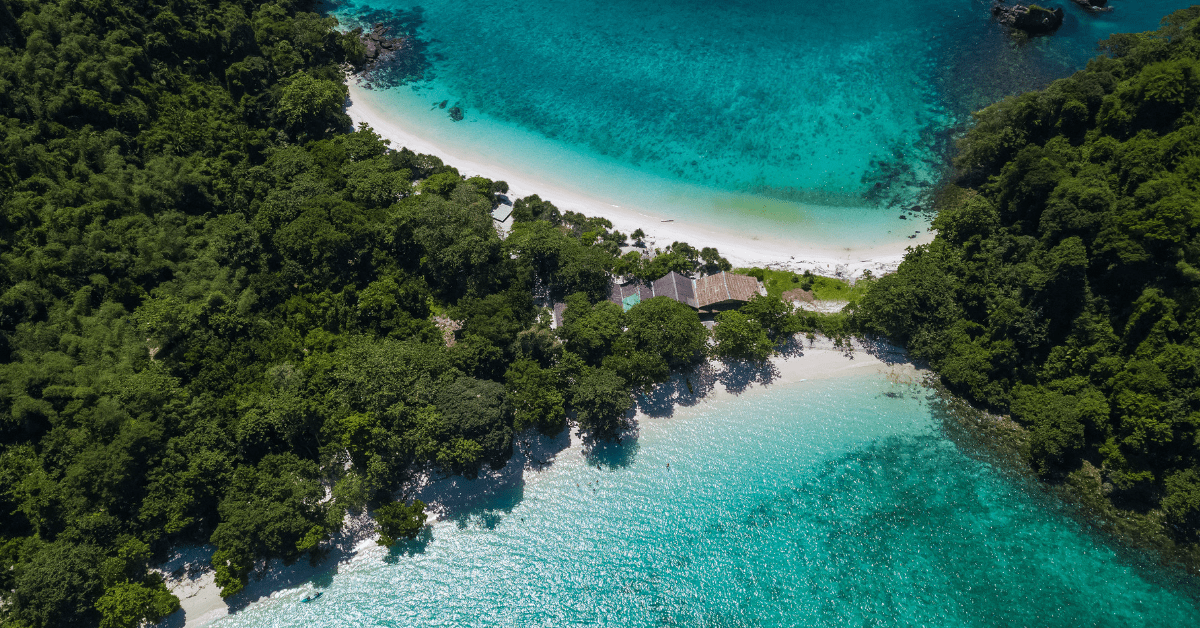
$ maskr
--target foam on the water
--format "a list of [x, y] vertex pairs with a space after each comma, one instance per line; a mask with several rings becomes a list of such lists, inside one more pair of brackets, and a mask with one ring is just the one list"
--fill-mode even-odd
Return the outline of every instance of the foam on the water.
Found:
[[641, 436], [596, 460], [571, 450], [544, 472], [526, 472], [527, 481], [434, 525], [429, 539], [389, 552], [377, 548], [320, 584], [326, 594], [314, 604], [299, 603], [309, 586], [283, 594], [215, 623], [221, 628], [337, 626], [819, 626], [1015, 626], [1190, 625], [1199, 616], [1194, 593], [1136, 556], [1093, 534], [1032, 483], [1007, 477], [944, 438], [919, 389], [867, 375], [785, 385], [679, 411], [670, 419], [644, 419]]

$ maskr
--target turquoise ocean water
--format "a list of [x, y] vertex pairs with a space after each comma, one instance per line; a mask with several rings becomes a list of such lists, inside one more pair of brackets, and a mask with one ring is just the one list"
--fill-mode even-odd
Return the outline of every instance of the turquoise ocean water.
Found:
[[[424, 40], [428, 65], [421, 78], [368, 96], [376, 106], [406, 121], [409, 129], [444, 146], [626, 206], [635, 205], [666, 217], [737, 226], [746, 232], [771, 233], [811, 230], [844, 243], [882, 242], [896, 225], [897, 211], [918, 204], [942, 172], [954, 134], [969, 124], [970, 112], [1009, 94], [1044, 86], [1081, 68], [1096, 53], [1095, 42], [1114, 32], [1151, 30], [1162, 16], [1189, 3], [1177, 0], [1112, 0], [1113, 13], [1089, 15], [1068, 1], [1064, 26], [1054, 36], [1015, 40], [989, 18], [989, 0], [861, 1], [852, 4], [737, 0], [480, 0], [476, 1], [344, 0], [330, 6], [347, 23], [383, 22]], [[452, 122], [442, 102], [465, 110], [462, 122]], [[893, 239], [911, 232], [897, 227]], [[377, 86], [397, 85], [398, 76]]]
[[[551, 465], [480, 498], [457, 505], [419, 541], [391, 551], [371, 547], [349, 564], [214, 623], [218, 628], [406, 626], [1190, 626], [1200, 623], [1197, 587], [1098, 533], [1035, 483], [1000, 471], [947, 436], [920, 392], [875, 375], [773, 386], [642, 421], [639, 436], [585, 455], [570, 449]], [[523, 0], [397, 2], [369, 0], [369, 4], [338, 4], [334, 11], [411, 30], [426, 42], [429, 62], [423, 80], [369, 92], [372, 102], [434, 142], [620, 203], [640, 203], [672, 217], [735, 222], [746, 230], [820, 230], [829, 239], [885, 241], [897, 213], [936, 179], [952, 132], [967, 122], [969, 112], [1010, 93], [1041, 86], [1084, 66], [1098, 40], [1112, 32], [1148, 30], [1183, 2], [1112, 0], [1113, 14], [1089, 17], [1066, 2], [1067, 22], [1057, 36], [1016, 43], [989, 21], [986, 1], [964, 0], [859, 3]], [[442, 100], [466, 110], [463, 122], [450, 121]], [[313, 587], [325, 593], [316, 603], [299, 603]]]
[[[670, 418], [643, 419], [640, 435], [586, 456], [570, 449], [543, 471], [526, 471], [522, 480], [455, 510], [418, 542], [389, 551], [376, 547], [330, 574], [216, 622], [218, 628], [462, 626], [686, 626], [1190, 626], [1200, 617], [1194, 585], [1102, 537], [1032, 482], [1004, 474], [948, 439], [920, 389], [873, 374], [776, 386], [677, 410]], [[314, 586], [325, 594], [313, 604], [299, 602]]]

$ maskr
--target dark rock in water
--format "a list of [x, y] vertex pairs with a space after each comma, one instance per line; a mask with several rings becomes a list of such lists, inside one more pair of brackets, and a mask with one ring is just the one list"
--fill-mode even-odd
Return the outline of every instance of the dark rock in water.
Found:
[[370, 31], [364, 33], [360, 29], [356, 31], [365, 48], [364, 65], [360, 70], [369, 75], [377, 68], [404, 62], [415, 56], [420, 56], [414, 49], [411, 39], [403, 35], [394, 38], [389, 36], [391, 28], [381, 23], [375, 23]]
[[440, 109], [445, 109], [448, 103], [448, 100], [444, 100], [438, 105]]
[[464, 119], [464, 114], [461, 108], [457, 106], [453, 106], [449, 111], [449, 115], [452, 120], [456, 121], [460, 121]]
[[[427, 53], [428, 42], [417, 36], [424, 21], [423, 10], [418, 7], [412, 10], [400, 9], [378, 9], [366, 6], [356, 6], [339, 12], [339, 22], [353, 28], [348, 34], [357, 39], [356, 51], [347, 56], [357, 83], [365, 88], [387, 88], [396, 87], [424, 79], [432, 68]], [[340, 5], [363, 4], [359, 3], [336, 3]]]
[[921, 211], [921, 207], [918, 205], [913, 205], [909, 210], [910, 212], [917, 213]]
[[902, 215], [899, 216], [899, 219], [904, 220], [908, 219], [907, 218], [907, 216], [902, 214]]
[[1071, 0], [1074, 2], [1085, 10], [1092, 13], [1111, 12], [1113, 9], [1107, 6], [1108, 0]]
[[1033, 34], [1046, 34], [1054, 32], [1062, 25], [1064, 13], [1061, 7], [1052, 11], [1035, 5], [1026, 6], [1017, 4], [1011, 7], [1003, 4], [1002, 0], [994, 0], [992, 7], [992, 14], [1001, 24]]

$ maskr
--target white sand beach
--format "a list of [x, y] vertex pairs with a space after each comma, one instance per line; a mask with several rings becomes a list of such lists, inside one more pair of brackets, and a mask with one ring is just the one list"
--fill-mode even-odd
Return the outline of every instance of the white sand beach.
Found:
[[[569, 172], [555, 172], [556, 183], [544, 170], [564, 167], [565, 160], [534, 168], [517, 160], [505, 161], [453, 140], [406, 116], [387, 113], [388, 105], [381, 94], [350, 82], [350, 102], [347, 112], [355, 124], [366, 123], [396, 149], [406, 147], [414, 152], [435, 155], [467, 176], [479, 176], [508, 182], [510, 200], [536, 194], [560, 208], [609, 219], [616, 229], [628, 234], [640, 227], [648, 236], [647, 245], [661, 247], [683, 240], [697, 247], [714, 246], [737, 267], [767, 266], [798, 271], [809, 270], [822, 275], [855, 279], [868, 269], [877, 275], [894, 270], [903, 258], [906, 248], [931, 241], [934, 237], [922, 221], [896, 221], [896, 235], [868, 238], [863, 233], [844, 233], [836, 239], [828, 237], [828, 229], [785, 229], [748, 218], [740, 219], [736, 208], [718, 221], [704, 221], [677, 213], [679, 209], [646, 197], [639, 198], [635, 190], [620, 198], [601, 197], [593, 190], [561, 183], [573, 174]], [[844, 245], [856, 241], [877, 243]], [[736, 202], [746, 202], [745, 194]]]
[[[739, 395], [758, 394], [774, 386], [878, 372], [896, 383], [918, 384], [925, 373], [907, 361], [899, 349], [887, 346], [865, 346], [855, 341], [852, 350], [834, 347], [831, 340], [819, 337], [813, 343], [798, 340], [789, 357], [777, 356], [761, 367], [712, 361], [697, 371], [658, 386], [649, 397], [640, 397], [635, 423], [669, 420], [666, 416]], [[232, 608], [300, 599], [345, 566], [356, 561], [376, 559], [387, 550], [374, 543], [378, 536], [370, 516], [348, 517], [343, 533], [325, 544], [326, 559], [314, 565], [306, 558], [289, 567], [272, 560], [268, 568], [253, 576], [245, 590], [229, 602], [221, 598], [208, 563], [213, 548], [181, 548], [169, 563], [158, 566], [172, 592], [180, 598], [182, 609], [160, 625], [173, 628], [197, 628], [229, 614]], [[561, 461], [587, 455], [588, 442], [575, 433], [566, 431], [553, 439], [530, 433], [519, 436], [514, 457], [505, 467], [470, 481], [460, 476], [445, 477], [425, 475], [403, 493], [405, 498], [425, 501], [431, 523], [456, 512], [460, 512], [515, 483], [537, 482], [537, 476]]]
[[[714, 246], [736, 266], [767, 266], [854, 279], [867, 269], [878, 274], [896, 269], [907, 247], [931, 241], [931, 232], [876, 245], [838, 247], [816, 237], [767, 233], [753, 235], [692, 220], [676, 220], [650, 203], [599, 197], [585, 190], [552, 182], [517, 163], [504, 163], [437, 138], [398, 116], [388, 116], [377, 103], [377, 95], [351, 82], [349, 114], [355, 124], [366, 123], [395, 147], [437, 156], [467, 176], [480, 176], [508, 182], [510, 200], [537, 194], [560, 208], [609, 219], [617, 229], [628, 234], [641, 227], [650, 246], [664, 246], [682, 240], [698, 247]], [[736, 395], [755, 394], [771, 386], [875, 372], [901, 383], [918, 383], [922, 375], [896, 348], [853, 345], [854, 349], [836, 348], [829, 339], [819, 338], [813, 343], [799, 340], [787, 357], [779, 356], [760, 366], [710, 362], [697, 371], [657, 387], [650, 396], [640, 397], [635, 422], [656, 421], [680, 411]], [[304, 559], [289, 567], [274, 561], [251, 578], [249, 585], [230, 602], [221, 598], [208, 562], [213, 548], [184, 548], [159, 569], [181, 602], [182, 610], [166, 620], [162, 626], [193, 628], [204, 625], [248, 605], [302, 597], [312, 591], [315, 583], [351, 562], [370, 559], [385, 551], [374, 543], [378, 536], [371, 518], [365, 514], [348, 518], [346, 529], [326, 544], [327, 556], [315, 565]], [[532, 434], [519, 437], [515, 456], [506, 467], [475, 479], [424, 475], [404, 495], [425, 501], [431, 522], [463, 509], [514, 482], [536, 481], [536, 476], [559, 460], [586, 455], [588, 444], [577, 434], [564, 433], [554, 439]]]

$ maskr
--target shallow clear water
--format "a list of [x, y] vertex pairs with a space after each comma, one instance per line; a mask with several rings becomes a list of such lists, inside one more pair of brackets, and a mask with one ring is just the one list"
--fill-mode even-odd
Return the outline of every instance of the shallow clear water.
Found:
[[[908, 207], [939, 178], [954, 133], [969, 122], [969, 113], [1007, 94], [1043, 86], [1082, 67], [1095, 53], [1095, 42], [1113, 32], [1150, 30], [1164, 14], [1190, 4], [1185, 0], [1113, 0], [1114, 12], [1095, 16], [1066, 1], [1065, 25], [1053, 36], [1018, 42], [990, 19], [988, 0], [916, 0], [900, 3], [869, 0], [850, 4], [737, 0], [509, 0], [451, 1], [368, 0], [337, 3], [335, 12], [349, 21], [375, 8], [405, 11], [389, 22], [427, 40], [431, 68], [423, 80], [381, 94], [388, 106], [429, 136], [451, 144], [470, 145], [489, 156], [536, 172], [569, 170], [568, 181], [599, 196], [645, 196], [649, 205], [672, 204], [706, 222], [757, 213], [754, 202], [705, 204], [701, 197], [737, 191], [785, 202], [770, 208], [771, 220], [805, 224], [812, 212], [853, 216], [835, 227], [845, 232], [881, 210], [894, 221], [895, 207]], [[433, 104], [444, 101], [464, 107], [467, 118], [457, 123]], [[686, 186], [663, 194], [658, 188], [676, 183]]]
[[[283, 626], [963, 626], [1073, 626], [1193, 625], [1200, 616], [1193, 587], [1097, 534], [1034, 484], [1003, 474], [946, 439], [917, 392], [876, 375], [778, 386], [644, 421], [640, 437], [587, 459], [576, 452], [433, 525], [426, 539], [389, 552], [376, 548], [312, 583], [326, 592], [317, 603], [300, 604], [310, 585], [278, 594], [216, 623], [221, 628]], [[1067, 22], [1057, 35], [1017, 45], [988, 20], [987, 3], [978, 0], [840, 4], [787, 2], [493, 0], [486, 2], [431, 0], [402, 16], [427, 41], [433, 62], [426, 80], [370, 95], [425, 138], [618, 202], [631, 198], [666, 214], [732, 222], [749, 231], [824, 228], [827, 238], [857, 242], [886, 238], [896, 212], [879, 208], [906, 203], [936, 178], [949, 130], [965, 123], [969, 112], [1010, 93], [1040, 87], [1083, 66], [1098, 40], [1112, 32], [1149, 30], [1183, 2], [1112, 0], [1115, 13], [1088, 17], [1067, 2]], [[466, 119], [455, 124], [437, 104], [444, 100], [465, 107]], [[371, 0], [372, 6], [411, 9], [411, 3]]]
[[575, 450], [564, 452], [557, 463], [436, 523], [425, 540], [388, 552], [379, 547], [314, 584], [326, 594], [316, 603], [299, 603], [311, 586], [284, 592], [214, 624], [221, 628], [282, 626], [915, 626], [1080, 626], [1193, 625], [1200, 615], [1192, 589], [1093, 533], [1033, 484], [1002, 474], [945, 439], [918, 389], [870, 375], [778, 386], [677, 411], [673, 417], [644, 420], [640, 437], [586, 458]]

